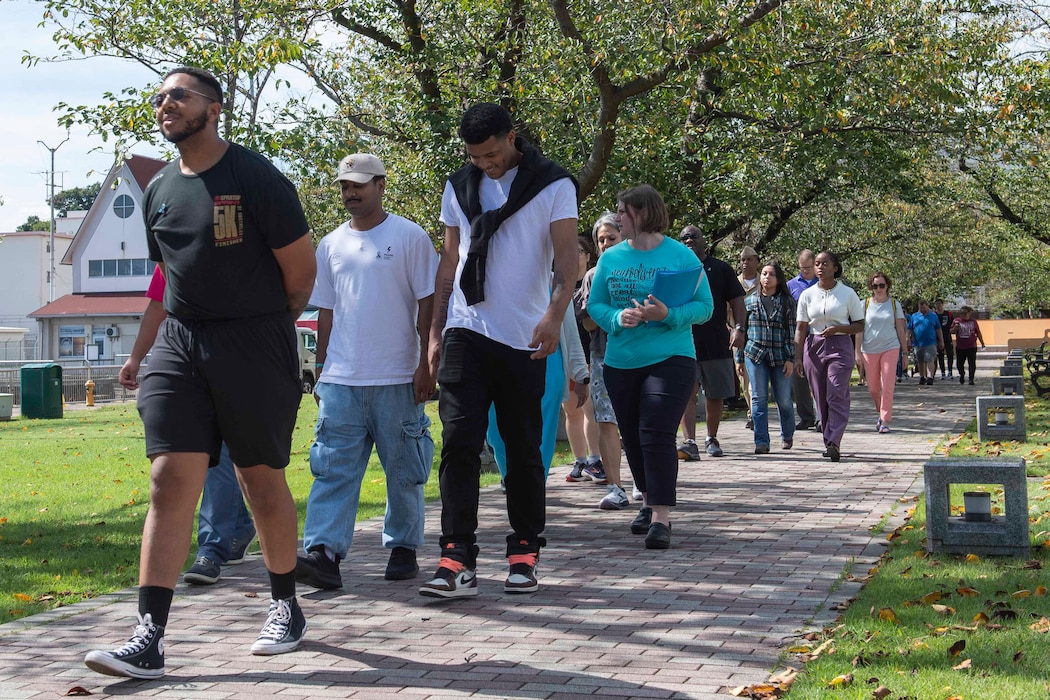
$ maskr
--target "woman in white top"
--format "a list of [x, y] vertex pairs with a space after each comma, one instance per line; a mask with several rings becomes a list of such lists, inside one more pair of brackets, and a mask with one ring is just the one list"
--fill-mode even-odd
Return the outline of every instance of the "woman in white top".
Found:
[[[864, 329], [856, 344], [857, 364], [863, 364], [866, 373], [868, 389], [879, 415], [875, 428], [880, 433], [888, 433], [892, 414], [896, 367], [901, 354], [901, 348], [906, 346], [906, 319], [901, 304], [890, 297], [891, 279], [884, 273], [880, 271], [869, 276], [868, 285], [872, 295], [865, 303]], [[903, 370], [907, 372], [907, 357], [903, 360]]]
[[803, 291], [798, 302], [796, 319], [795, 358], [796, 371], [808, 378], [820, 419], [826, 449], [823, 455], [835, 462], [839, 461], [841, 439], [848, 422], [850, 411], [850, 391], [849, 386], [855, 354], [850, 336], [864, 330], [864, 307], [854, 290], [838, 280], [842, 273], [841, 265], [836, 255], [825, 249], [816, 256], [815, 264], [818, 280], [816, 284]]

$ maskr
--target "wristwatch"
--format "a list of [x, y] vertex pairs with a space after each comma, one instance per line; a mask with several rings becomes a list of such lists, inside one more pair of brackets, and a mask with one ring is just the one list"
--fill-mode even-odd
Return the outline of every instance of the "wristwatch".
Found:
[[734, 328], [735, 330], [740, 331], [744, 331], [744, 328], [742, 324], [736, 324]]
[[587, 376], [580, 382], [584, 385], [589, 385], [591, 380], [590, 376]]

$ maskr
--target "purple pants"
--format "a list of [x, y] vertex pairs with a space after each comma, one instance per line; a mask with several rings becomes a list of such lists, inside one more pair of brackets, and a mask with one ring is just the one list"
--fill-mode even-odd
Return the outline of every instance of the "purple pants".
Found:
[[855, 349], [848, 335], [837, 335], [826, 338], [810, 334], [807, 338], [805, 346], [805, 372], [811, 387], [815, 404], [821, 423], [825, 445], [841, 446], [841, 439], [848, 423], [850, 412], [850, 379], [855, 360]]

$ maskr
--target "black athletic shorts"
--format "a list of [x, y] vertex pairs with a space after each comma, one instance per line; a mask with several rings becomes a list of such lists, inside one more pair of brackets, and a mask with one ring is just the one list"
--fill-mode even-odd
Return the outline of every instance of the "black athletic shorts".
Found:
[[290, 460], [291, 439], [302, 394], [294, 323], [288, 312], [260, 317], [219, 321], [182, 321], [170, 315], [162, 322], [140, 387], [137, 404], [145, 429], [147, 456], [171, 452], [209, 453], [211, 466], [218, 463], [221, 444], [225, 440], [234, 464], [245, 467], [263, 464], [273, 468], [285, 468]]

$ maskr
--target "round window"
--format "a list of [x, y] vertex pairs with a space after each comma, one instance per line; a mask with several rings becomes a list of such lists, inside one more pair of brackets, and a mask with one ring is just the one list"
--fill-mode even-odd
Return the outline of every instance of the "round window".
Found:
[[114, 203], [113, 209], [116, 215], [122, 219], [130, 217], [135, 212], [135, 201], [128, 195], [124, 194], [117, 197]]

